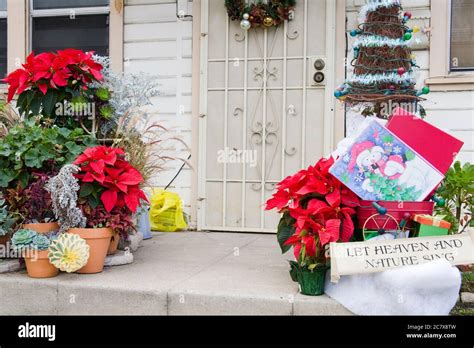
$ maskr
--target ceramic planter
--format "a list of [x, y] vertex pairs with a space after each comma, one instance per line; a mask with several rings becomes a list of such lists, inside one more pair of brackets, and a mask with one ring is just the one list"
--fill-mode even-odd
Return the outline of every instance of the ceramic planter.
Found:
[[81, 238], [85, 239], [90, 248], [90, 255], [87, 263], [84, 267], [77, 271], [77, 273], [88, 274], [103, 272], [104, 263], [110, 244], [113, 231], [111, 228], [72, 228], [67, 232], [79, 235]]
[[149, 212], [149, 207], [145, 207], [141, 206], [137, 211], [136, 216], [137, 220], [137, 230], [142, 233], [143, 237], [144, 240], [152, 238], [151, 230]]
[[32, 230], [37, 232], [38, 233], [45, 234], [54, 231], [58, 231], [60, 227], [59, 227], [58, 223], [54, 222], [50, 222], [48, 223], [34, 223], [24, 224], [23, 223], [22, 228]]
[[119, 233], [115, 232], [114, 232], [112, 237], [111, 238], [109, 246], [107, 253], [107, 255], [111, 255], [115, 253], [116, 253], [119, 244], [120, 238], [121, 238]]
[[324, 294], [325, 279], [326, 273], [329, 267], [325, 265], [319, 265], [314, 269], [312, 271], [304, 267], [299, 266], [296, 262], [290, 262], [290, 275], [293, 281], [298, 282], [300, 286], [300, 290], [301, 294], [312, 296], [318, 296]]
[[27, 271], [28, 276], [34, 278], [46, 278], [55, 277], [59, 271], [54, 265], [50, 263], [48, 256], [48, 250], [35, 250], [29, 249], [23, 252], [23, 256], [25, 260]]

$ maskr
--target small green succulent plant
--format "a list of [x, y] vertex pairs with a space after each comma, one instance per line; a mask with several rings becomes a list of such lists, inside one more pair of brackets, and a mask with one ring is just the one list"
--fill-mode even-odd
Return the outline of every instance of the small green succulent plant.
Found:
[[56, 239], [56, 233], [42, 234], [35, 231], [27, 229], [20, 229], [13, 235], [12, 240], [12, 245], [15, 250], [19, 251], [25, 249], [44, 250], [48, 249], [52, 241]]
[[96, 95], [101, 101], [105, 101], [104, 102], [109, 100], [111, 96], [109, 89], [104, 87], [101, 87], [96, 90]]
[[20, 229], [13, 235], [11, 240], [13, 248], [17, 250], [26, 249], [24, 248], [29, 248], [37, 234], [35, 231], [27, 229]]
[[112, 118], [114, 111], [114, 109], [109, 105], [105, 105], [99, 108], [99, 110], [100, 114], [103, 118], [108, 120]]
[[13, 226], [14, 225], [16, 220], [13, 215], [9, 212], [4, 199], [0, 199], [0, 236], [4, 236], [10, 234]]
[[31, 248], [37, 250], [47, 250], [49, 247], [51, 242], [50, 238], [46, 235], [42, 234], [37, 234], [33, 239], [31, 244]]

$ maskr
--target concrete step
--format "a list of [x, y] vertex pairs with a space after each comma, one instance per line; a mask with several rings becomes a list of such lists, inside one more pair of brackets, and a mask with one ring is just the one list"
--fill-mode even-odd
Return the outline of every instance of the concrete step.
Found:
[[353, 314], [337, 302], [325, 295], [313, 297], [299, 294], [297, 284], [291, 281], [288, 271], [289, 267], [287, 260], [291, 255], [281, 255], [274, 235], [194, 232], [155, 233], [152, 239], [143, 241], [142, 246], [134, 254], [134, 264], [106, 268], [103, 273], [88, 275], [60, 273], [58, 277], [47, 279], [30, 279], [24, 270], [14, 273], [0, 274], [0, 315], [70, 315], [75, 314], [108, 315], [202, 315], [342, 315]]

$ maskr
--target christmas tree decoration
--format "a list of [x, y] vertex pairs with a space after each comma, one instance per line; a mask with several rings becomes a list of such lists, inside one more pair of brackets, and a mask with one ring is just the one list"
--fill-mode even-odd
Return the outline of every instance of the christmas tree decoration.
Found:
[[360, 49], [358, 47], [353, 49], [354, 53], [354, 59], [356, 59], [358, 57]]
[[424, 87], [420, 90], [417, 92], [417, 96], [425, 95], [430, 93], [430, 91], [429, 87], [426, 86]]
[[354, 37], [360, 34], [362, 32], [359, 30], [351, 30], [350, 33], [351, 36]]
[[337, 98], [352, 106], [359, 103], [368, 104], [378, 104], [389, 101], [400, 103], [415, 103], [422, 100], [415, 89], [416, 80], [412, 68], [417, 66], [413, 59], [411, 50], [408, 45], [408, 41], [412, 38], [414, 30], [407, 27], [404, 22], [412, 17], [411, 12], [405, 12], [402, 17], [400, 1], [396, 0], [368, 0], [360, 11], [358, 28], [351, 30], [350, 35], [356, 38], [353, 45], [354, 51], [354, 57], [351, 64], [354, 68], [353, 75], [346, 80], [339, 93], [334, 93]]
[[410, 20], [412, 15], [411, 14], [410, 12], [405, 12], [403, 16], [403, 23], [409, 22], [407, 21]]
[[249, 30], [251, 28], [251, 24], [249, 20], [249, 16], [247, 13], [243, 15], [243, 18], [241, 22], [240, 23], [240, 27], [244, 30]]
[[394, 134], [373, 119], [342, 156], [330, 168], [329, 172], [339, 180], [362, 199], [373, 201], [414, 201], [421, 202], [433, 191], [443, 178], [442, 174], [433, 166]]
[[420, 30], [421, 29], [417, 26], [415, 26], [412, 28], [412, 32], [415, 33], [419, 32]]
[[265, 27], [269, 27], [273, 26], [273, 21], [272, 17], [265, 17], [263, 23]]
[[224, 0], [228, 15], [232, 21], [240, 21], [240, 26], [243, 30], [247, 30], [258, 27], [268, 28], [279, 25], [286, 20], [292, 20], [294, 17], [294, 8], [296, 4], [296, 0], [273, 0], [253, 2], [247, 2], [244, 0]]

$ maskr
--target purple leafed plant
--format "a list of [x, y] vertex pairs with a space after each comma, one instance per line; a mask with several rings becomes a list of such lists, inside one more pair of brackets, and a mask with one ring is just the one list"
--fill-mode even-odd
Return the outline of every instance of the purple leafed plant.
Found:
[[44, 187], [50, 176], [49, 174], [41, 173], [33, 173], [31, 182], [26, 188], [22, 188], [19, 184], [16, 188], [7, 189], [4, 198], [9, 208], [9, 211], [17, 213], [23, 217], [25, 223], [40, 223], [54, 220], [54, 214], [52, 210], [52, 203], [50, 195]]

